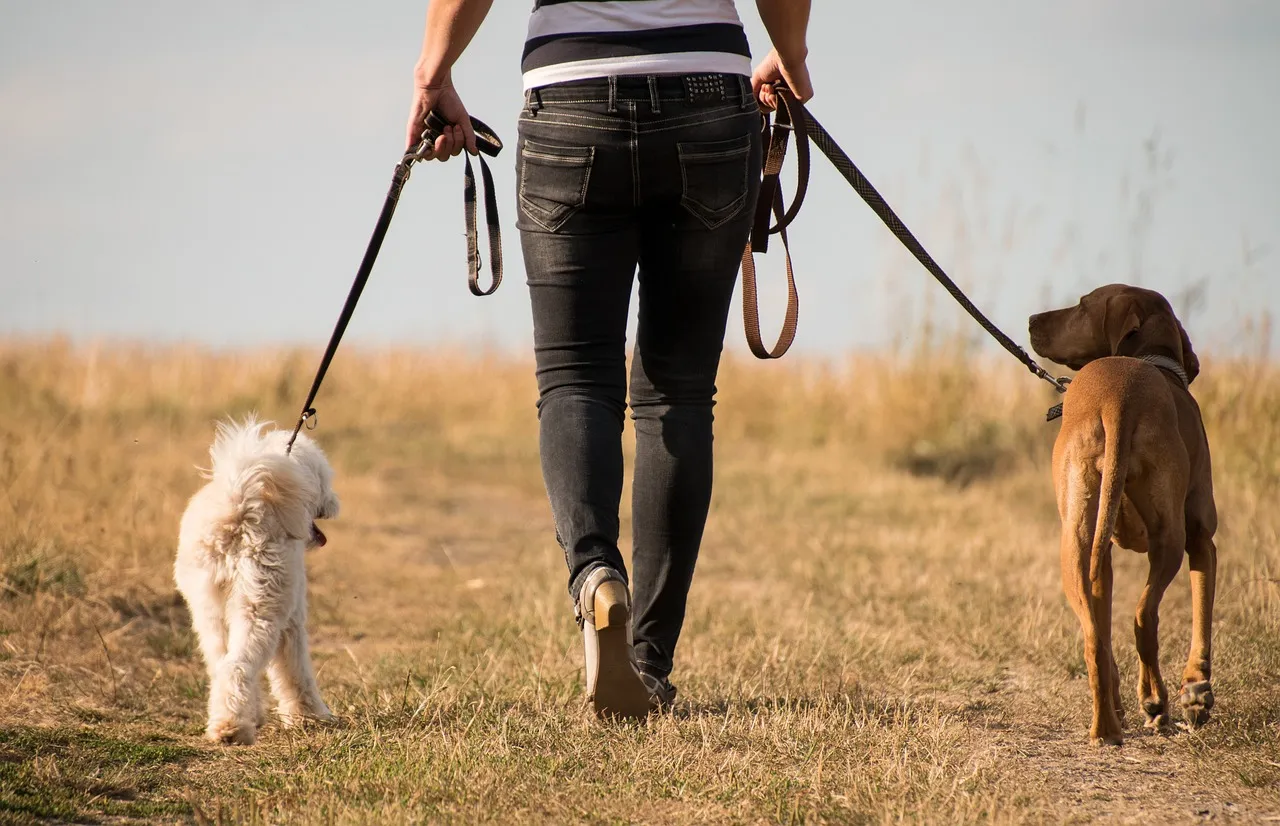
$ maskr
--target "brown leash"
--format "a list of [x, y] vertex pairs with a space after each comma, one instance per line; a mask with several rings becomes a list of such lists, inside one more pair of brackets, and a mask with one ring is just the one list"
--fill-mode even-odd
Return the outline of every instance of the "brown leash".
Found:
[[[775, 88], [780, 105], [772, 121], [768, 113], [764, 114], [763, 128], [768, 144], [759, 199], [751, 236], [743, 258], [743, 302], [746, 337], [753, 354], [762, 359], [777, 359], [787, 352], [796, 334], [799, 304], [786, 231], [802, 207], [810, 173], [810, 142], [819, 149], [898, 239], [969, 314], [1007, 351], [1039, 378], [1049, 383], [1060, 393], [1065, 393], [1069, 379], [1054, 377], [984, 315], [935, 261], [879, 193], [825, 129], [784, 86]], [[760, 332], [757, 283], [753, 254], [767, 252], [768, 236], [775, 233], [781, 236], [785, 253], [788, 290], [788, 301], [781, 334], [772, 351], [764, 347]], [[792, 132], [795, 137], [799, 165], [797, 191], [789, 209], [785, 209], [780, 187], [780, 176]], [[776, 225], [769, 227], [770, 214], [777, 219]]]
[[[771, 126], [769, 114], [765, 113], [763, 127], [768, 142], [762, 178], [751, 235], [743, 254], [742, 269], [744, 323], [748, 346], [756, 357], [762, 359], [778, 359], [787, 352], [794, 340], [798, 326], [799, 297], [795, 281], [786, 228], [795, 218], [806, 194], [810, 172], [810, 150], [805, 118], [793, 122], [791, 109], [785, 104], [777, 113]], [[754, 254], [768, 252], [769, 234], [779, 234], [784, 248], [788, 295], [782, 330], [773, 348], [766, 348], [762, 340], [759, 316], [759, 305]], [[790, 210], [785, 209], [780, 178], [785, 159], [791, 131], [796, 132], [799, 169], [797, 189]], [[769, 227], [770, 215], [776, 217], [777, 225]]]

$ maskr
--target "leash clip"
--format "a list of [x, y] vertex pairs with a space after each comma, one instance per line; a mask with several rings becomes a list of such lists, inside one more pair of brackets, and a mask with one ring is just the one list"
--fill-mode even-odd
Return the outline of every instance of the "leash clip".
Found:
[[[1064, 406], [1062, 403], [1058, 403], [1049, 409], [1046, 414], [1045, 422], [1051, 422], [1062, 417]], [[1065, 393], [1072, 381], [1071, 377], [1064, 376], [1053, 380], [1060, 393]]]
[[306, 407], [301, 414], [297, 423], [286, 445], [286, 455], [291, 455], [292, 449], [297, 438], [304, 425], [310, 430], [314, 430], [318, 422], [317, 410], [313, 407]]

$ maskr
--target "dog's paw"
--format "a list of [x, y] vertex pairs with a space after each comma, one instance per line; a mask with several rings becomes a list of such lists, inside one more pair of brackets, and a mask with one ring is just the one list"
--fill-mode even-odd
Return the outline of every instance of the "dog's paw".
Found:
[[1184, 714], [1186, 725], [1193, 730], [1209, 722], [1210, 712], [1214, 705], [1214, 697], [1210, 681], [1190, 682], [1183, 686], [1180, 696], [1180, 701]]
[[211, 720], [206, 730], [206, 738], [213, 742], [228, 745], [253, 745], [257, 738], [257, 727], [248, 722], [231, 719], [225, 720]]

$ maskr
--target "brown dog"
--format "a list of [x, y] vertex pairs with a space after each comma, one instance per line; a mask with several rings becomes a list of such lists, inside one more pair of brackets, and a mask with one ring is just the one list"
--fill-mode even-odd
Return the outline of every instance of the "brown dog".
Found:
[[1092, 741], [1118, 745], [1122, 743], [1120, 680], [1111, 647], [1112, 544], [1148, 555], [1150, 572], [1136, 611], [1135, 633], [1140, 662], [1138, 697], [1149, 728], [1168, 725], [1168, 697], [1158, 662], [1158, 608], [1163, 595], [1181, 567], [1184, 549], [1190, 558], [1193, 622], [1190, 655], [1184, 672], [1180, 701], [1190, 726], [1206, 723], [1214, 701], [1211, 685], [1211, 626], [1216, 574], [1216, 550], [1213, 538], [1217, 525], [1208, 445], [1198, 406], [1187, 389], [1199, 372], [1199, 362], [1167, 299], [1154, 291], [1113, 284], [1090, 292], [1076, 306], [1030, 317], [1031, 344], [1039, 355], [1078, 371], [1064, 398], [1062, 423], [1053, 454], [1053, 474], [1062, 526], [1061, 559], [1064, 591], [1083, 628], [1086, 661], [1093, 698]]

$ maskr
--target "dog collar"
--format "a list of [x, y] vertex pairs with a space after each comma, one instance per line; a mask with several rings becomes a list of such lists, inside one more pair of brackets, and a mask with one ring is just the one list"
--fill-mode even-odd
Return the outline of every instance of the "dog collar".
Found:
[[1141, 356], [1140, 360], [1171, 373], [1179, 379], [1183, 385], [1184, 389], [1189, 388], [1190, 380], [1182, 365], [1175, 360], [1166, 356], [1158, 355], [1149, 355], [1147, 356]]

